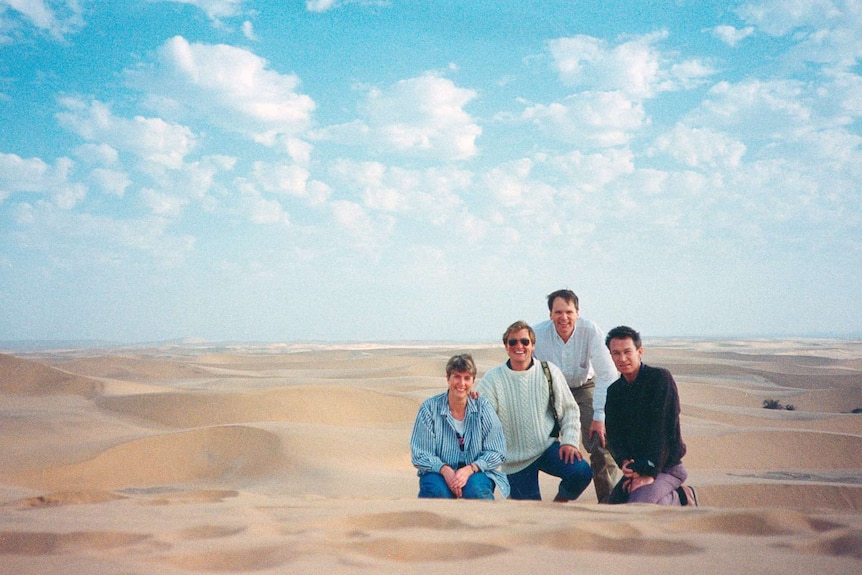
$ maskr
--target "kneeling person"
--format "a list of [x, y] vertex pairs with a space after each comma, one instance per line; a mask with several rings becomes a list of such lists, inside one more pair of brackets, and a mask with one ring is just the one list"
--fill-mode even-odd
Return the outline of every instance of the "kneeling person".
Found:
[[506, 443], [501, 423], [487, 399], [483, 397], [473, 399], [470, 395], [477, 370], [470, 354], [462, 354], [451, 357], [446, 366], [448, 391], [427, 399], [421, 405], [414, 424], [411, 440], [412, 463], [418, 469], [420, 498], [448, 498], [493, 499], [495, 486], [504, 498], [509, 496], [509, 485], [505, 475], [498, 468], [505, 459]]
[[[511, 489], [511, 499], [541, 500], [538, 475], [539, 470], [561, 479], [554, 501], [563, 502], [576, 499], [586, 489], [592, 478], [592, 470], [577, 448], [580, 436], [580, 418], [579, 409], [561, 371], [553, 363], [547, 363], [549, 380], [541, 363], [534, 360], [532, 355], [536, 336], [532, 328], [521, 320], [509, 326], [502, 339], [509, 357], [509, 361], [487, 371], [477, 387], [480, 397], [486, 397], [500, 418], [507, 442], [507, 457], [501, 468], [507, 475]], [[559, 422], [559, 440], [551, 433]]]
[[606, 344], [616, 367], [622, 376], [608, 387], [605, 410], [608, 447], [624, 475], [611, 492], [609, 503], [649, 503], [663, 505], [697, 505], [696, 495], [691, 487], [682, 485], [688, 476], [682, 460], [686, 452], [680, 429], [680, 403], [675, 381], [667, 369], [652, 367], [642, 363], [643, 350], [640, 334], [629, 326], [619, 326], [609, 331], [606, 337]]

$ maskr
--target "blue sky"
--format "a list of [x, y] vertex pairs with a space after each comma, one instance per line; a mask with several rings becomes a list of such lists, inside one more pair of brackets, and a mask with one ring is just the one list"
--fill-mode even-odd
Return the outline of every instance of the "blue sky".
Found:
[[0, 0], [0, 340], [97, 339], [128, 343], [180, 338], [241, 341], [495, 340], [516, 318], [536, 322], [547, 318], [544, 295], [565, 286], [581, 296], [581, 312], [605, 329], [628, 323], [648, 336], [858, 336], [862, 331], [862, 8], [860, 0], [660, 1], [567, 1], [161, 0], [117, 2], [78, 0]]

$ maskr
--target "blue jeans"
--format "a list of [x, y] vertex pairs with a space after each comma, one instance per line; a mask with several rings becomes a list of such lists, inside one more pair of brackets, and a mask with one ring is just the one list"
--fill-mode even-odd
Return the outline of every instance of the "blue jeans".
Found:
[[[420, 475], [419, 480], [420, 488], [418, 498], [455, 498], [442, 475], [438, 473], [431, 472]], [[462, 497], [465, 499], [494, 499], [494, 492], [495, 484], [485, 473], [479, 472], [470, 476], [462, 490]]]
[[588, 486], [592, 479], [592, 472], [589, 462], [582, 460], [569, 464], [563, 462], [559, 456], [560, 443], [556, 440], [538, 459], [522, 470], [507, 476], [511, 487], [511, 498], [518, 500], [541, 500], [538, 476], [539, 471], [561, 478], [558, 494], [560, 498], [567, 500], [576, 499]]

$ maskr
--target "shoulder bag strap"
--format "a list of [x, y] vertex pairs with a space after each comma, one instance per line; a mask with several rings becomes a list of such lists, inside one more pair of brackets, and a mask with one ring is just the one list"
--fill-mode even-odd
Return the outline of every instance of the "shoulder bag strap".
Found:
[[[546, 361], [541, 361], [541, 365], [547, 381], [549, 390], [549, 399], [550, 407], [554, 417], [555, 425], [554, 431], [559, 431], [559, 418], [556, 410], [555, 399], [555, 393], [554, 393], [552, 376], [550, 370]], [[552, 432], [553, 437], [557, 435]]]

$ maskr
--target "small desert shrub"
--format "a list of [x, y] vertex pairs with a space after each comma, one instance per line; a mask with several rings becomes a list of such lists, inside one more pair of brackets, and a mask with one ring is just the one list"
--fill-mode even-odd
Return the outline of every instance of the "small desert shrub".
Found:
[[791, 404], [784, 406], [779, 400], [773, 399], [768, 399], [763, 401], [763, 408], [768, 409], [772, 409], [793, 411], [795, 410], [795, 406]]

